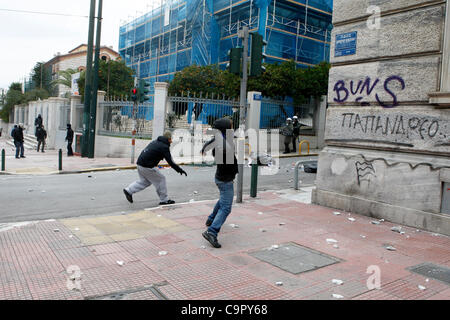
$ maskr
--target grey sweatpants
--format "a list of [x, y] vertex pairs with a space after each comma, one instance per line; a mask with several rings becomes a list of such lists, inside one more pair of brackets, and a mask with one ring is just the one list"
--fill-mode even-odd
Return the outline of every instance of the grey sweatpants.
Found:
[[153, 184], [159, 197], [161, 202], [166, 202], [169, 200], [167, 192], [166, 180], [165, 176], [160, 173], [158, 169], [152, 168], [148, 168], [142, 167], [138, 165], [137, 167], [139, 178], [139, 180], [131, 184], [125, 189], [128, 193], [133, 194], [141, 191], [145, 189]]

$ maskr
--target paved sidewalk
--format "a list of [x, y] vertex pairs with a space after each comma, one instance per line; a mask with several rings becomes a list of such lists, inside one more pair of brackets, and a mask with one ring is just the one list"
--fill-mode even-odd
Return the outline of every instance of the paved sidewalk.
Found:
[[[0, 227], [0, 299], [120, 299], [243, 300], [298, 300], [302, 299], [313, 300], [350, 299], [364, 300], [399, 299], [450, 299], [450, 284], [436, 280], [445, 273], [434, 272], [438, 266], [450, 268], [450, 238], [405, 227], [398, 233], [390, 230], [396, 225], [386, 222], [375, 225], [372, 218], [344, 213], [335, 216], [334, 210], [301, 202], [307, 202], [311, 189], [305, 189], [299, 193], [290, 190], [260, 193], [257, 199], [244, 198], [244, 203], [233, 207], [233, 211], [219, 236], [223, 248], [214, 250], [201, 236], [206, 218], [214, 206], [214, 201], [197, 202], [162, 208], [153, 208], [127, 215], [95, 217], [35, 222], [15, 226], [5, 225]], [[381, 289], [369, 290], [366, 283], [370, 276], [367, 272], [369, 266], [379, 268], [381, 275]], [[424, 263], [434, 264], [426, 277], [415, 273], [407, 269]], [[396, 251], [387, 251], [386, 246], [395, 247]], [[301, 272], [311, 266], [314, 270]]]

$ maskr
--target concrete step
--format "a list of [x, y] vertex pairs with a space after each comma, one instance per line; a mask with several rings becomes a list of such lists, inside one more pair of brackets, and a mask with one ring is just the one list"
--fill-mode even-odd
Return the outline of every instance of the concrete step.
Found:
[[[31, 144], [27, 142], [24, 142], [24, 149], [29, 150], [36, 150], [37, 148], [37, 143], [35, 144]], [[7, 140], [6, 143], [10, 146], [14, 148], [15, 148], [15, 145], [13, 140]]]

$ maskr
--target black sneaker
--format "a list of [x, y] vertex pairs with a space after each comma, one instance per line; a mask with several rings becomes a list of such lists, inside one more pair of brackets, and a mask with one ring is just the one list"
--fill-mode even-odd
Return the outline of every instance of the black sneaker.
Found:
[[171, 200], [166, 201], [168, 202], [160, 202], [159, 205], [170, 205], [175, 204], [175, 201]]
[[212, 225], [213, 221], [213, 220], [208, 219], [205, 224], [208, 228], [209, 227]]
[[129, 194], [124, 188], [123, 191], [125, 195], [127, 200], [131, 203], [133, 203], [133, 199], [131, 194]]
[[207, 231], [206, 230], [203, 234], [202, 232], [203, 237], [209, 242], [210, 242], [211, 245], [216, 248], [221, 248], [221, 246], [218, 242], [216, 237], [211, 234]]
[[25, 156], [21, 156], [20, 158], [27, 158]]

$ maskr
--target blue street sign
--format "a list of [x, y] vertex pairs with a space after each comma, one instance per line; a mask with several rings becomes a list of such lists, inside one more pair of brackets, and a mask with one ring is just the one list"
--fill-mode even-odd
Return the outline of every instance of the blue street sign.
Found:
[[356, 54], [357, 44], [357, 32], [355, 31], [356, 32], [352, 32], [341, 34], [336, 35], [335, 50], [335, 57], [339, 57], [344, 56]]
[[257, 101], [261, 101], [262, 99], [262, 95], [258, 94], [254, 94], [254, 100]]

